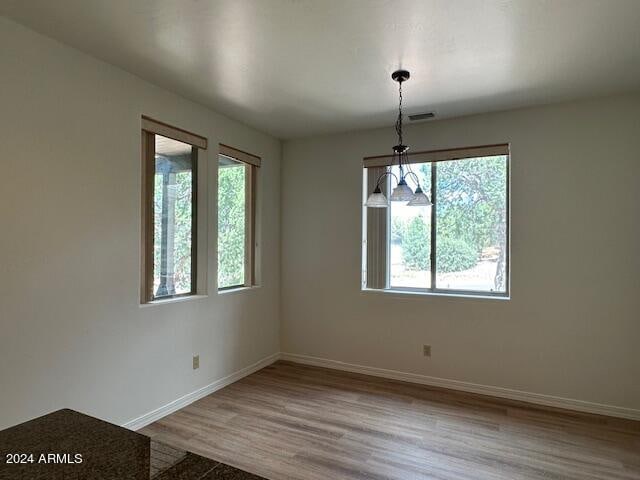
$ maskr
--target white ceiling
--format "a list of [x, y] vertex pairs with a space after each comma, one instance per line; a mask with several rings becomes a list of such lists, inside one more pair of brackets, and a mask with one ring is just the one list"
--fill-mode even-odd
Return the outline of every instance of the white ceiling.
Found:
[[434, 111], [440, 118], [640, 89], [640, 0], [143, 0], [0, 0], [0, 13], [30, 27], [257, 128], [282, 138], [389, 125], [393, 124], [397, 98], [396, 86], [389, 74], [400, 66], [411, 70], [411, 80], [404, 86], [407, 113]]

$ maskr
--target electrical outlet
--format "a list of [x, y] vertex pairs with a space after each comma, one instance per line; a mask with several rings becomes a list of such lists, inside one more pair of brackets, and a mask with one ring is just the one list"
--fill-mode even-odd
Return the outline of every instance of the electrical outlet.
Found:
[[193, 355], [193, 363], [192, 361], [193, 368], [194, 370], [199, 368], [199, 355], [195, 355], [194, 357]]
[[423, 345], [423, 356], [427, 357], [431, 357], [431, 345]]

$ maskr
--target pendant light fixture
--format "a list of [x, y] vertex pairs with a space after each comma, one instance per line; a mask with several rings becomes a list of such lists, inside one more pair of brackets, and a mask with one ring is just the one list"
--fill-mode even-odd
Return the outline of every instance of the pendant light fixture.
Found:
[[[409, 147], [403, 144], [402, 122], [403, 118], [402, 107], [402, 83], [409, 79], [410, 73], [406, 70], [396, 70], [391, 76], [394, 81], [398, 82], [399, 86], [399, 102], [398, 115], [395, 127], [398, 138], [398, 144], [392, 147], [393, 153], [391, 165], [378, 179], [373, 193], [369, 196], [365, 205], [371, 208], [384, 208], [388, 207], [389, 203], [386, 197], [380, 189], [381, 181], [387, 176], [395, 177], [396, 185], [391, 194], [390, 200], [396, 202], [408, 202], [407, 205], [412, 206], [430, 206], [431, 202], [427, 196], [423, 191], [420, 185], [418, 176], [410, 169], [408, 161], [408, 153]], [[416, 182], [416, 188], [415, 193], [411, 188], [406, 181], [409, 176]], [[391, 170], [391, 166], [398, 164], [399, 176], [396, 176]]]
[[412, 206], [431, 206], [432, 204], [427, 195], [423, 192], [422, 188], [418, 185], [414, 194], [413, 198], [409, 201], [407, 205]]

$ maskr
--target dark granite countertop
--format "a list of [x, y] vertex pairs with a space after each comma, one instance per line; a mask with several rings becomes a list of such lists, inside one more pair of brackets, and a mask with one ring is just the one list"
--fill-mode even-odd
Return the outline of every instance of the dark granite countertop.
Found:
[[229, 480], [258, 480], [262, 478], [210, 459], [154, 441], [146, 436], [69, 409], [63, 409], [0, 431], [0, 480], [56, 480], [60, 479], [87, 480]]

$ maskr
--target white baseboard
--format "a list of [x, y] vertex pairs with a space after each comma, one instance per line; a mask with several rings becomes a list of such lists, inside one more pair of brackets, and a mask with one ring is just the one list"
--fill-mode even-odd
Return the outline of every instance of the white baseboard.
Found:
[[279, 359], [280, 353], [275, 353], [255, 363], [235, 372], [197, 390], [181, 397], [165, 405], [143, 415], [127, 422], [121, 426], [132, 430], [138, 430], [202, 398], [263, 368], [273, 363]]
[[354, 364], [333, 360], [304, 355], [289, 353], [275, 353], [263, 359], [169, 403], [163, 406], [125, 423], [123, 427], [133, 430], [137, 430], [158, 420], [184, 407], [281, 359], [297, 363], [328, 368], [414, 383], [515, 400], [546, 406], [582, 412], [636, 420], [640, 420], [640, 410], [610, 405], [601, 404], [566, 398], [467, 382]]
[[297, 363], [334, 369], [420, 384], [486, 395], [575, 411], [636, 420], [640, 420], [640, 410], [623, 407], [595, 403], [579, 400], [528, 392], [493, 386], [482, 385], [473, 383], [379, 368], [348, 363], [340, 361], [290, 353], [280, 353], [280, 359]]

